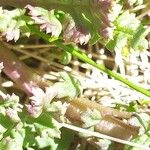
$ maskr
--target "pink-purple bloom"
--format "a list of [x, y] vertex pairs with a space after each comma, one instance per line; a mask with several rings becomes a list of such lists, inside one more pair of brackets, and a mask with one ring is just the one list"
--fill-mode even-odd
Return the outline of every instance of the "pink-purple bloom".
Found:
[[62, 26], [59, 20], [55, 17], [54, 12], [54, 10], [48, 11], [42, 8], [36, 7], [32, 7], [31, 5], [27, 5], [26, 8], [27, 9], [29, 10], [29, 14], [31, 17], [35, 22], [35, 23], [40, 25], [40, 29], [44, 31], [46, 31], [46, 33], [51, 33], [52, 36], [58, 37], [60, 34], [62, 30]]
[[26, 104], [27, 111], [28, 111], [30, 115], [36, 118], [37, 117], [41, 114], [44, 109], [46, 110], [50, 103], [53, 98], [57, 95], [57, 91], [52, 87], [50, 87], [46, 88], [46, 89], [45, 93], [41, 88], [36, 87], [32, 89], [33, 96], [29, 98], [31, 99], [30, 100], [28, 104]]

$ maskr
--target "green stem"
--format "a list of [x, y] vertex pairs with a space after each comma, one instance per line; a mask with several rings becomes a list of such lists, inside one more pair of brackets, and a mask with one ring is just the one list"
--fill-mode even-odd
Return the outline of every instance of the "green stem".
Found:
[[[103, 65], [102, 64], [98, 64], [87, 56], [87, 55], [78, 48], [77, 47], [73, 47], [73, 45], [65, 45], [62, 43], [58, 41], [54, 41], [56, 42], [52, 42], [56, 45], [64, 50], [68, 51], [70, 53], [77, 58], [91, 65], [104, 72], [112, 77], [113, 77], [117, 80], [118, 80], [127, 85], [133, 89], [149, 97], [150, 97], [150, 91], [146, 90], [148, 89], [143, 88], [140, 86], [139, 86], [125, 78], [124, 78], [120, 75], [119, 74], [112, 71], [108, 69]], [[32, 32], [36, 33], [37, 35], [41, 37], [45, 40], [49, 42], [51, 41], [51, 37], [45, 33], [39, 31], [39, 29], [35, 27], [31, 26], [28, 27], [30, 28]]]

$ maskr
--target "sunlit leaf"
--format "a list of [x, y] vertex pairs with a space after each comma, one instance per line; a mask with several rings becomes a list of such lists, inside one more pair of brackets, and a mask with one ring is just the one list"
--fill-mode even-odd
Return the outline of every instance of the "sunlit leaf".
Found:
[[57, 97], [60, 98], [65, 97], [74, 98], [79, 95], [81, 94], [80, 83], [77, 79], [74, 78], [70, 75], [65, 72], [63, 72], [60, 74], [64, 81], [62, 82], [58, 82], [54, 84], [54, 88], [58, 91], [57, 94], [58, 92]]

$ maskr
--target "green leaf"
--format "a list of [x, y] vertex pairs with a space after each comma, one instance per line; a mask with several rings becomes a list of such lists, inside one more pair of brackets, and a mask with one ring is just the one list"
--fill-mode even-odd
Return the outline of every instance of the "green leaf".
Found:
[[[126, 11], [120, 15], [114, 22], [115, 26], [114, 38], [107, 43], [106, 47], [111, 50], [115, 48], [118, 43], [119, 46], [119, 43], [122, 44], [122, 41], [118, 40], [118, 35], [123, 34], [124, 34], [124, 37], [126, 37], [127, 43], [126, 43], [127, 45], [125, 46], [129, 47], [129, 52], [132, 47], [135, 50], [146, 50], [148, 47], [148, 41], [145, 39], [147, 32], [145, 28], [136, 17], [136, 14], [134, 13], [129, 13], [129, 11]], [[122, 47], [123, 48], [124, 44]]]
[[117, 30], [121, 31], [125, 33], [131, 34], [131, 36], [138, 27], [140, 23], [140, 21], [136, 18], [136, 14], [132, 13], [129, 13], [129, 11], [127, 11], [123, 12], [115, 21], [115, 24], [117, 28]]
[[52, 148], [50, 149], [53, 149], [57, 147], [57, 143], [55, 143], [55, 138], [60, 138], [60, 134], [61, 134], [59, 129], [61, 126], [58, 122], [47, 113], [43, 113], [37, 118], [27, 118], [27, 120], [25, 124], [26, 130], [26, 135], [25, 139], [24, 144], [25, 147], [32, 146], [37, 146], [39, 148], [44, 148], [48, 146]]
[[14, 150], [12, 149], [19, 150], [23, 150], [23, 143], [25, 135], [25, 131], [24, 129], [18, 130], [14, 129], [13, 131], [12, 129], [11, 136], [11, 137], [9, 136], [2, 139], [0, 143], [0, 149], [3, 150]]
[[106, 48], [111, 51], [113, 51], [122, 50], [125, 46], [127, 43], [127, 37], [129, 36], [124, 33], [121, 32], [117, 34], [113, 37], [115, 38], [111, 40], [106, 44]]
[[90, 42], [91, 45], [97, 44], [96, 43], [99, 39], [100, 41], [100, 36], [97, 32], [93, 32], [93, 33], [89, 42]]
[[133, 38], [131, 40], [131, 47], [136, 50], [143, 50], [148, 48], [148, 42], [146, 43], [145, 39], [144, 39], [146, 35], [145, 34], [146, 28], [145, 30], [144, 26], [140, 25], [137, 29], [133, 36]]
[[134, 112], [138, 111], [138, 104], [135, 102], [130, 102], [128, 108], [127, 106], [127, 111], [130, 112]]
[[149, 130], [150, 120], [150, 116], [148, 114], [144, 113], [139, 113], [141, 114], [136, 114], [136, 118], [137, 118], [140, 124], [144, 129], [145, 131]]
[[56, 120], [53, 119], [50, 114], [44, 113], [43, 113], [37, 118], [31, 118], [33, 117], [28, 118], [27, 123], [33, 125], [35, 123], [40, 125], [46, 128], [55, 128], [55, 127], [59, 128], [59, 125]]
[[65, 72], [64, 72], [60, 73], [60, 74], [64, 81], [62, 82], [58, 82], [54, 84], [54, 88], [58, 91], [57, 94], [58, 92], [57, 96], [58, 98], [67, 97], [71, 98], [71, 99], [75, 98], [75, 97], [80, 95], [81, 93], [80, 83], [77, 79], [73, 78], [74, 77], [70, 75]]
[[133, 117], [129, 119], [129, 123], [135, 126], [141, 127], [140, 128], [140, 133], [139, 134], [141, 135], [148, 131], [149, 130], [150, 122], [150, 116], [148, 114], [144, 113], [138, 113], [137, 115], [136, 113], [134, 117], [133, 115]]
[[31, 146], [35, 146], [35, 134], [31, 129], [30, 127], [25, 127], [25, 136], [24, 140], [23, 147], [27, 148]]
[[95, 110], [92, 110], [88, 109], [87, 111], [81, 114], [81, 119], [84, 123], [83, 127], [84, 126], [86, 128], [88, 128], [97, 124], [97, 122], [98, 124], [101, 119], [101, 115], [100, 112], [94, 109]]
[[61, 139], [57, 142], [59, 142], [58, 146], [56, 150], [69, 150], [69, 147], [74, 138], [75, 133], [73, 131], [63, 128], [61, 130]]
[[0, 113], [0, 123], [3, 127], [7, 129], [11, 128], [11, 127], [13, 123], [10, 119], [9, 117], [5, 116], [4, 115]]
[[[132, 140], [132, 142], [133, 142], [149, 147], [150, 145], [150, 131], [148, 131], [148, 132], [139, 136]], [[134, 148], [136, 147], [130, 147], [132, 146], [125, 145], [125, 150], [141, 150], [141, 148], [136, 148], [138, 147]]]
[[69, 52], [65, 51], [64, 50], [61, 56], [60, 62], [65, 65], [69, 64], [71, 60], [72, 56]]
[[46, 138], [38, 136], [35, 138], [35, 140], [36, 144], [39, 149], [46, 148], [46, 147], [50, 147], [50, 150], [56, 150], [56, 149], [58, 145], [55, 141], [55, 139], [51, 138]]
[[0, 33], [1, 31], [3, 35], [6, 36], [7, 41], [10, 41], [14, 39], [16, 42], [19, 39], [20, 35], [20, 28], [21, 26], [25, 26], [26, 24], [24, 20], [23, 19], [19, 19], [25, 14], [25, 10], [23, 9], [15, 9], [10, 11], [6, 10], [2, 10], [3, 9], [1, 7], [0, 9], [3, 11], [1, 11], [0, 18]]

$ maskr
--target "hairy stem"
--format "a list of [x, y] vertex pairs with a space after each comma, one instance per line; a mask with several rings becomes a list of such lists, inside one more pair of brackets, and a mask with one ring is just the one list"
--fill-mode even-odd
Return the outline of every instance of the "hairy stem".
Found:
[[[87, 56], [87, 55], [78, 48], [73, 46], [74, 45], [65, 45], [62, 43], [58, 41], [56, 41], [52, 43], [54, 44], [60, 48], [62, 48], [62, 49], [67, 51], [77, 58], [81, 60], [86, 63], [87, 63], [104, 72], [112, 77], [113, 77], [117, 80], [122, 82], [123, 83], [127, 85], [133, 89], [149, 97], [150, 97], [150, 91], [146, 90], [148, 89], [143, 88], [123, 77], [117, 73], [114, 72], [108, 69], [103, 65], [102, 64], [98, 64]], [[49, 42], [51, 41], [51, 37], [45, 33], [44, 32], [40, 32], [39, 29], [33, 26], [29, 26], [29, 27], [32, 31], [32, 32], [36, 34], [45, 40]]]
[[124, 78], [120, 75], [119, 74], [112, 71], [108, 69], [103, 65], [102, 64], [98, 64], [87, 56], [86, 54], [80, 51], [80, 49], [76, 48], [73, 49], [73, 48], [65, 46], [65, 47], [63, 47], [64, 45], [61, 44], [63, 43], [57, 43], [58, 46], [65, 48], [65, 50], [66, 50], [71, 53], [71, 54], [84, 62], [85, 62], [104, 72], [112, 77], [113, 77], [117, 80], [122, 82], [123, 83], [127, 85], [133, 89], [149, 97], [150, 97], [150, 91], [149, 91], [146, 89], [141, 87], [125, 78]]

